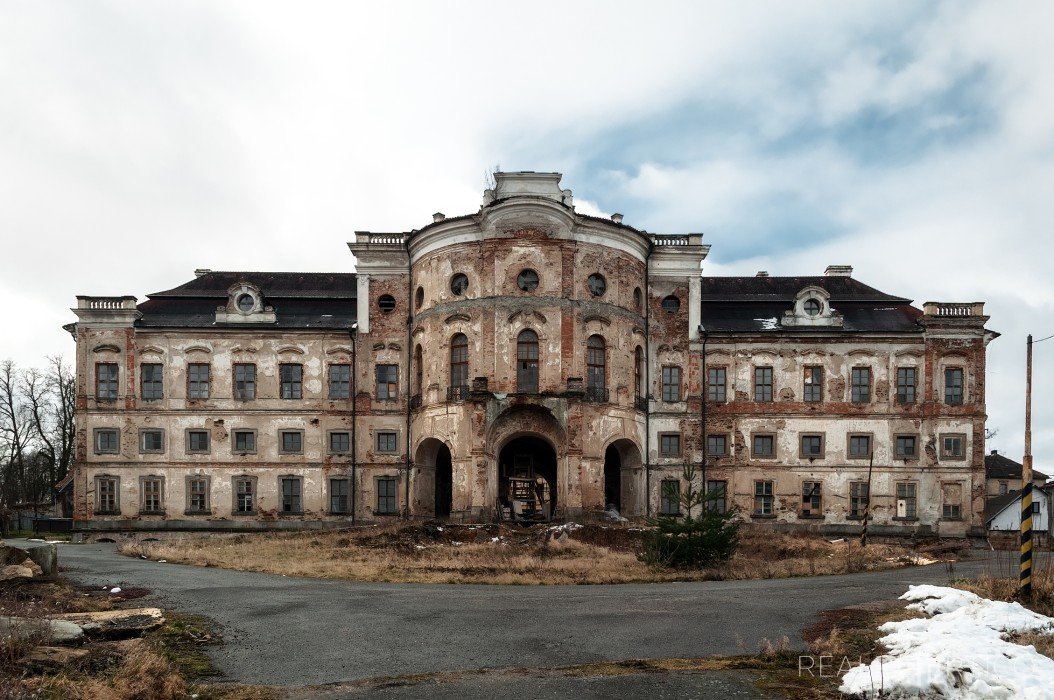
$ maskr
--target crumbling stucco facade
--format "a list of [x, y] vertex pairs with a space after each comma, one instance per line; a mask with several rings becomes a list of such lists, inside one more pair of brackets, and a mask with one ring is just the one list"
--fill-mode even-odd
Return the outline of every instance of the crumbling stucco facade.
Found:
[[[849, 533], [861, 527], [860, 483], [868, 483], [872, 530], [961, 535], [981, 527], [984, 496], [984, 379], [987, 318], [980, 304], [926, 304], [923, 310], [852, 280], [849, 268], [833, 266], [824, 277], [710, 278], [700, 274], [708, 249], [700, 234], [656, 235], [610, 220], [578, 214], [557, 173], [499, 173], [478, 214], [449, 218], [437, 213], [429, 226], [406, 233], [358, 232], [351, 246], [356, 272], [330, 275], [200, 271], [194, 280], [137, 304], [134, 297], [79, 297], [72, 331], [77, 341], [77, 448], [74, 484], [76, 528], [87, 532], [332, 527], [404, 516], [479, 520], [501, 516], [502, 481], [515, 464], [527, 464], [550, 484], [557, 518], [617, 509], [626, 517], [654, 515], [675, 508], [664, 495], [681, 480], [685, 462], [699, 465], [699, 477], [726, 495], [714, 507], [737, 507], [745, 520]], [[906, 368], [911, 368], [912, 396], [906, 400]], [[904, 454], [911, 435], [917, 452]]]

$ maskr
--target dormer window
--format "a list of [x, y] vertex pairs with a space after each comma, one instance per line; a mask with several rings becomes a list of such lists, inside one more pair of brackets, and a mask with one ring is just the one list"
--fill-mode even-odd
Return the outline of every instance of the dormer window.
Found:
[[266, 305], [261, 290], [255, 285], [247, 281], [243, 281], [231, 286], [228, 290], [228, 297], [226, 305], [217, 308], [216, 317], [216, 323], [275, 323], [274, 308]]
[[808, 298], [803, 305], [803, 309], [806, 315], [813, 317], [819, 315], [823, 308], [821, 302], [814, 298]]
[[830, 295], [827, 290], [817, 285], [810, 285], [800, 290], [795, 296], [793, 306], [784, 313], [780, 325], [784, 327], [842, 327], [842, 315], [831, 306]]

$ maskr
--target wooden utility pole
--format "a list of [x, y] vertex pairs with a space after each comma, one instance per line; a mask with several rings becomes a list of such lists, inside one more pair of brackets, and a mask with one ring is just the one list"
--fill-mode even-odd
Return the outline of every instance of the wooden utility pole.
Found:
[[866, 547], [867, 541], [868, 522], [870, 514], [871, 490], [872, 475], [874, 456], [874, 450], [871, 445], [871, 455], [869, 463], [867, 486], [867, 490], [860, 542], [862, 547]]
[[1020, 538], [1021, 542], [1020, 561], [1020, 596], [1027, 600], [1031, 598], [1032, 588], [1032, 509], [1032, 494], [1033, 478], [1031, 444], [1031, 396], [1032, 374], [1032, 355], [1033, 337], [1027, 335], [1026, 364], [1025, 422], [1024, 453], [1022, 463], [1022, 490]]

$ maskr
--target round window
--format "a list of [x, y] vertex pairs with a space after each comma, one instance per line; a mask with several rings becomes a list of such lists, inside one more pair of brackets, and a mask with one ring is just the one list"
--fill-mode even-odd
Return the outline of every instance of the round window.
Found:
[[255, 305], [255, 298], [250, 294], [245, 293], [239, 296], [236, 301], [239, 311], [247, 314], [252, 311]]
[[456, 296], [461, 296], [465, 294], [468, 286], [468, 278], [465, 274], [459, 273], [451, 277], [450, 288], [452, 293]]
[[527, 292], [532, 292], [538, 287], [539, 279], [537, 272], [531, 269], [526, 269], [520, 272], [517, 279], [517, 284], [520, 290]]
[[604, 277], [597, 273], [593, 273], [588, 278], [588, 285], [590, 293], [595, 297], [603, 296], [606, 291], [606, 281]]
[[388, 313], [395, 309], [396, 305], [396, 299], [391, 295], [385, 294], [378, 298], [378, 308], [384, 313]]
[[680, 301], [678, 297], [674, 295], [671, 295], [664, 298], [661, 303], [662, 309], [668, 313], [676, 313], [680, 307]]
[[817, 316], [822, 311], [822, 305], [816, 298], [809, 298], [804, 303], [803, 308], [805, 313], [810, 316]]

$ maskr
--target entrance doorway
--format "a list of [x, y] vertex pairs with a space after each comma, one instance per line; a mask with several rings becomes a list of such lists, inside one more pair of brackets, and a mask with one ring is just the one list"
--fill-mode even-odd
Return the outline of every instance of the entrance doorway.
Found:
[[551, 519], [555, 513], [557, 506], [557, 458], [555, 450], [543, 439], [531, 435], [512, 439], [501, 449], [498, 460], [499, 470], [499, 508], [511, 515], [517, 509], [513, 502], [518, 496], [511, 493], [517, 489], [510, 489], [510, 484], [517, 487], [532, 481], [530, 497], [538, 511], [534, 517], [541, 519]]
[[449, 448], [444, 444], [437, 450], [435, 465], [435, 492], [434, 517], [439, 518], [447, 518], [451, 516], [453, 491], [452, 476], [452, 458]]
[[606, 449], [604, 467], [604, 510], [614, 510], [621, 513], [622, 507], [622, 461], [618, 449], [612, 444]]

